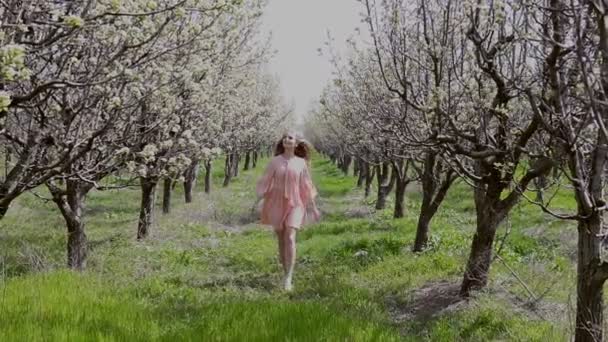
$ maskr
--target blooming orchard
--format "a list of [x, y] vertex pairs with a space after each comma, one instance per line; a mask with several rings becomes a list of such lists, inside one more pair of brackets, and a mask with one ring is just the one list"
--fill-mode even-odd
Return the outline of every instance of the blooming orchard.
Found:
[[184, 180], [190, 195], [200, 161], [208, 162], [226, 150], [236, 153], [264, 148], [270, 144], [267, 127], [280, 121], [282, 113], [278, 88], [264, 72], [263, 66], [269, 56], [269, 48], [262, 38], [258, 27], [265, 1], [251, 0], [214, 1], [210, 0], [121, 1], [83, 0], [76, 1], [10, 0], [0, 4], [2, 23], [0, 58], [0, 136], [4, 149], [6, 176], [0, 183], [0, 217], [4, 215], [15, 198], [26, 191], [45, 184], [66, 221], [68, 232], [68, 265], [80, 269], [85, 267], [87, 247], [82, 208], [89, 190], [104, 188], [99, 181], [111, 175], [131, 176], [143, 188], [138, 237], [143, 238], [149, 233], [152, 221], [154, 191], [158, 182]]

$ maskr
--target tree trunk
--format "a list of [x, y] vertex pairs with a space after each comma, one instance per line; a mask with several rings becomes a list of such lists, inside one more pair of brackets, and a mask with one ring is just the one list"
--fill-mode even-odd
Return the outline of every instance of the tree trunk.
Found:
[[85, 199], [87, 194], [92, 188], [91, 184], [73, 180], [66, 180], [66, 190], [64, 191], [50, 182], [46, 184], [66, 223], [67, 231], [67, 264], [69, 268], [80, 271], [85, 270], [88, 249], [87, 242], [87, 237], [85, 233], [85, 226], [83, 218], [83, 212]]
[[13, 197], [1, 196], [0, 194], [0, 219], [4, 218], [4, 217], [8, 211], [9, 208], [11, 203], [14, 199]]
[[385, 162], [384, 164], [375, 166], [376, 173], [377, 189], [376, 209], [384, 209], [386, 199], [385, 190], [386, 174], [388, 171], [387, 165]]
[[68, 224], [68, 267], [76, 270], [81, 271], [86, 268], [87, 248], [87, 238], [85, 231], [84, 223], [81, 221], [76, 224]]
[[235, 153], [232, 160], [232, 169], [233, 177], [238, 177], [239, 172], [240, 154], [236, 153]]
[[[441, 161], [437, 162], [436, 154], [431, 151], [426, 153], [421, 177], [422, 179], [422, 202], [417, 227], [416, 236], [413, 248], [413, 252], [420, 252], [424, 250], [428, 244], [430, 223], [444, 199], [448, 191], [456, 177], [451, 169], [445, 171]], [[437, 179], [442, 178], [441, 184], [437, 187]]]
[[408, 171], [411, 164], [411, 160], [401, 160], [392, 163], [392, 174], [395, 180], [395, 203], [393, 217], [396, 218], [400, 218], [404, 217], [405, 211], [405, 193], [407, 186], [412, 180], [408, 175], [409, 171]]
[[226, 157], [224, 172], [225, 174], [223, 183], [223, 187], [227, 187], [229, 185], [233, 175], [232, 165], [233, 161], [233, 154], [227, 154]]
[[205, 170], [204, 190], [205, 193], [209, 194], [211, 189], [211, 178], [212, 164], [211, 160], [208, 160], [204, 162]]
[[163, 214], [167, 214], [170, 213], [171, 203], [172, 182], [172, 178], [167, 178], [164, 180], [163, 195], [163, 201], [162, 210]]
[[418, 220], [417, 225], [416, 237], [413, 248], [413, 252], [422, 252], [426, 248], [428, 244], [430, 227], [429, 227], [432, 217], [429, 217], [427, 212], [421, 209]]
[[348, 175], [351, 164], [352, 164], [353, 158], [351, 155], [347, 155], [346, 158], [345, 169], [344, 171], [345, 175]]
[[344, 155], [341, 159], [340, 167], [344, 175], [348, 175], [349, 170], [352, 159], [353, 158], [349, 155]]
[[258, 153], [256, 149], [255, 151], [253, 151], [252, 163], [252, 167], [254, 170], [257, 166], [258, 157]]
[[371, 192], [371, 188], [374, 176], [375, 176], [375, 172], [376, 168], [374, 166], [373, 168], [368, 164], [366, 162], [365, 169], [366, 167], [365, 176], [365, 198], [368, 198]]
[[5, 181], [8, 179], [9, 169], [10, 169], [9, 164], [10, 166], [12, 162], [11, 159], [11, 149], [8, 145], [6, 146], [5, 147], [5, 155], [4, 172], [3, 181]]
[[358, 172], [357, 187], [360, 188], [362, 187], [365, 181], [367, 174], [368, 171], [369, 173], [369, 167], [367, 163], [367, 162], [360, 160], [358, 168]]
[[140, 177], [140, 184], [142, 191], [142, 195], [138, 228], [137, 239], [140, 240], [148, 236], [151, 229], [153, 223], [154, 213], [155, 191], [158, 180], [154, 178], [148, 178]]
[[[549, 158], [542, 158], [535, 163], [521, 178], [515, 187], [501, 200], [501, 195], [507, 188], [508, 183], [502, 173], [491, 164], [479, 160], [475, 165], [477, 174], [485, 175], [483, 181], [475, 183], [474, 194], [477, 226], [462, 284], [460, 294], [465, 297], [469, 296], [472, 290], [480, 289], [487, 286], [488, 274], [492, 258], [492, 248], [497, 228], [509, 212], [519, 201], [528, 184], [535, 178], [550, 171], [553, 161]], [[507, 179], [512, 178], [508, 175]]]
[[361, 163], [361, 159], [360, 158], [356, 158], [354, 159], [353, 168], [353, 176], [360, 178]]
[[601, 241], [602, 223], [601, 214], [594, 212], [587, 220], [579, 221], [578, 228], [578, 252], [577, 275], [577, 301], [575, 341], [580, 342], [603, 341], [603, 286], [606, 278], [598, 270], [601, 258]]
[[400, 218], [404, 217], [405, 211], [405, 204], [404, 206], [405, 198], [405, 193], [407, 186], [411, 180], [404, 176], [403, 179], [398, 179], [396, 182], [395, 197], [394, 218]]
[[68, 266], [73, 269], [79, 270], [83, 270], [86, 268], [87, 246], [87, 238], [85, 232], [85, 226], [82, 218], [85, 197], [90, 187], [80, 187], [78, 181], [67, 181], [67, 200], [73, 216], [72, 219], [66, 221], [68, 229]]
[[[570, 150], [569, 163], [569, 168], [572, 175], [572, 184], [575, 188], [578, 217], [577, 276], [577, 298], [576, 319], [575, 342], [603, 341], [603, 287], [608, 277], [608, 263], [602, 259], [605, 254], [604, 241], [606, 237], [604, 226], [605, 210], [601, 209], [606, 206], [604, 191], [605, 187], [605, 171], [608, 158], [608, 151], [606, 147], [608, 139], [603, 133], [598, 132], [596, 143], [588, 164], [581, 156], [584, 153], [580, 150]], [[605, 108], [602, 112], [602, 121], [608, 121], [608, 114]], [[608, 67], [607, 54], [604, 50], [604, 67]], [[604, 78], [602, 82], [602, 86], [608, 86], [608, 79]], [[588, 179], [582, 176], [588, 171]], [[606, 48], [605, 44], [601, 44]]]
[[[377, 166], [376, 173], [377, 173], [378, 189], [377, 199], [375, 208], [378, 210], [383, 210], [386, 206], [386, 199], [390, 193], [395, 183], [396, 175], [390, 173], [390, 167], [389, 169], [388, 163], [383, 163], [382, 166]], [[390, 175], [390, 180], [387, 184], [387, 180], [389, 179], [389, 173]]]
[[436, 156], [433, 152], [427, 152], [424, 162], [422, 176], [421, 174], [422, 192], [422, 202], [417, 227], [416, 236], [413, 248], [413, 252], [420, 252], [425, 249], [428, 243], [429, 235], [429, 224], [434, 213], [431, 213], [431, 204], [433, 200], [436, 184], [435, 172]]
[[419, 216], [415, 241], [413, 248], [413, 252], [420, 252], [424, 250], [428, 244], [429, 234], [429, 224], [436, 213], [440, 205], [443, 201], [452, 182], [450, 179], [449, 184], [443, 183], [437, 194], [430, 193], [428, 194], [423, 191], [423, 200]]
[[249, 151], [247, 151], [245, 155], [245, 161], [243, 170], [245, 171], [249, 170], [250, 166], [251, 158], [251, 152]]
[[191, 164], [188, 168], [185, 173], [184, 188], [185, 202], [190, 204], [193, 200], [193, 192], [196, 182], [198, 175], [200, 160], [193, 160]]
[[535, 199], [537, 202], [544, 203], [544, 190], [547, 186], [548, 183], [547, 178], [545, 175], [540, 175], [542, 176], [537, 177], [534, 181], [536, 193], [536, 199]]
[[[469, 257], [460, 291], [461, 296], [465, 297], [469, 297], [472, 291], [484, 288], [487, 284], [490, 265], [492, 260], [493, 248], [493, 244], [498, 226], [504, 217], [504, 214], [497, 209], [500, 199], [494, 195], [493, 197], [485, 196], [476, 200], [477, 224], [476, 231], [472, 243]], [[484, 190], [475, 190], [480, 191], [484, 192]]]

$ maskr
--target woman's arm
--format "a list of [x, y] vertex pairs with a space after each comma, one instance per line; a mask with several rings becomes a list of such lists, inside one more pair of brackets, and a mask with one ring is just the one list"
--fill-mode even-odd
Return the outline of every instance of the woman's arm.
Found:
[[306, 206], [315, 200], [314, 199], [317, 195], [317, 191], [312, 181], [308, 167], [305, 163], [300, 180], [300, 194], [303, 204]]
[[300, 194], [303, 204], [306, 209], [305, 222], [306, 224], [316, 222], [318, 222], [320, 218], [320, 213], [316, 206], [315, 199], [317, 195], [317, 191], [312, 181], [309, 170], [308, 165], [305, 165], [303, 172], [300, 178]]
[[274, 172], [274, 158], [268, 164], [264, 173], [257, 183], [256, 188], [256, 193], [259, 198], [263, 197], [270, 188], [272, 184]]

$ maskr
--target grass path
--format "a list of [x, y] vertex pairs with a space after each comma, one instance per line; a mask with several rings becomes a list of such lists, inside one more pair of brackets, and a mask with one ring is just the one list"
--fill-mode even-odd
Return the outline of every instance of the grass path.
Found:
[[445, 207], [433, 222], [432, 248], [419, 256], [410, 252], [420, 200], [418, 191], [408, 191], [408, 217], [393, 221], [390, 209], [374, 213], [351, 177], [345, 177], [326, 160], [314, 160], [313, 178], [321, 195], [319, 206], [325, 215], [322, 222], [298, 234], [298, 259], [294, 292], [287, 294], [280, 289], [280, 271], [273, 232], [256, 224], [251, 208], [255, 202], [254, 185], [264, 166], [240, 174], [229, 188], [221, 188], [221, 160], [216, 163], [211, 196], [198, 192], [193, 203], [184, 205], [180, 188], [175, 192], [173, 213], [163, 216], [159, 214], [150, 238], [140, 243], [134, 240], [139, 200], [137, 189], [92, 194], [87, 205], [87, 232], [92, 244], [87, 272], [78, 275], [64, 270], [64, 226], [54, 207], [31, 196], [22, 197], [0, 225], [0, 341], [134, 341], [208, 341], [283, 341], [500, 340], [567, 340], [571, 325], [567, 317], [568, 299], [573, 289], [573, 264], [568, 255], [571, 247], [560, 242], [569, 240], [564, 226], [537, 214], [526, 206], [519, 207], [510, 219], [512, 230], [500, 255], [537, 294], [545, 293], [541, 302], [530, 308], [526, 292], [504, 265], [493, 264], [490, 289], [469, 302], [460, 302], [454, 295], [466, 259], [474, 220], [469, 189], [460, 184], [450, 192]]

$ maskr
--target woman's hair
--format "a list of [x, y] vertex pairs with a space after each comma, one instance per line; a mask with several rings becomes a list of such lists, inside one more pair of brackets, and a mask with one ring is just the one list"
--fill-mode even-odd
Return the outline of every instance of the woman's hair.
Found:
[[[293, 134], [296, 140], [295, 155], [304, 159], [308, 162], [310, 162], [311, 154], [311, 144], [298, 134]], [[281, 137], [277, 143], [275, 149], [274, 155], [277, 156], [284, 153], [283, 139], [287, 136], [289, 132], [285, 132]]]

